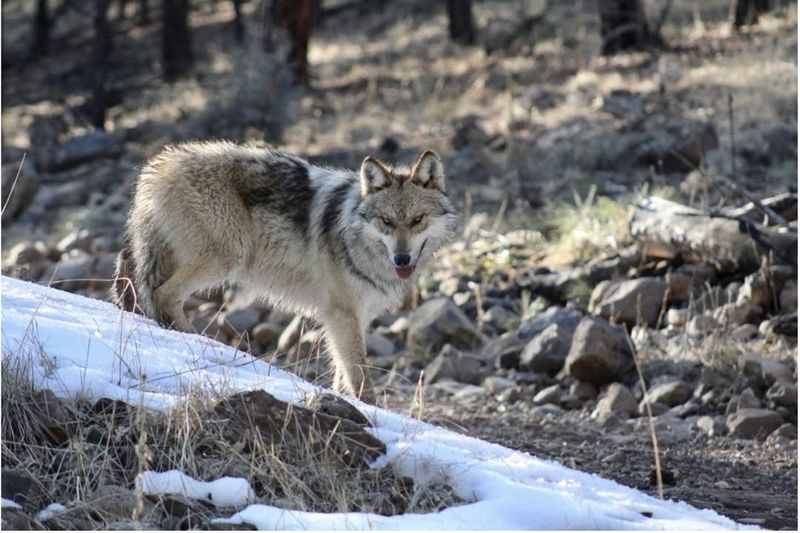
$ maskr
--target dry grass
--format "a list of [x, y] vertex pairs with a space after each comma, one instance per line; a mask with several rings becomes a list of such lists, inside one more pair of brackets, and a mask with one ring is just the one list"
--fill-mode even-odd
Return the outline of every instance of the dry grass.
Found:
[[[156, 412], [110, 400], [73, 404], [57, 400], [50, 392], [37, 391], [32, 384], [32, 358], [4, 354], [2, 365], [2, 464], [34, 480], [36, 487], [30, 500], [22, 504], [32, 513], [55, 501], [68, 507], [58, 515], [61, 526], [96, 529], [133, 518], [138, 525], [149, 524], [169, 529], [195, 524], [199, 514], [211, 515], [201, 504], [191, 510], [192, 519], [169, 512], [168, 501], [132, 492], [137, 475], [146, 470], [165, 471], [176, 469], [196, 479], [209, 481], [225, 476], [247, 478], [257, 495], [257, 502], [295, 510], [323, 512], [372, 512], [386, 515], [435, 511], [461, 502], [442, 479], [421, 486], [395, 472], [391, 464], [376, 469], [346, 463], [330, 446], [318, 447], [319, 442], [330, 443], [331, 436], [314, 434], [310, 426], [306, 431], [307, 441], [266, 434], [253, 426], [232, 439], [226, 416], [215, 407], [223, 397], [212, 397], [207, 393], [190, 394], [181, 404], [167, 412]], [[216, 511], [216, 516], [226, 516], [225, 509]]]

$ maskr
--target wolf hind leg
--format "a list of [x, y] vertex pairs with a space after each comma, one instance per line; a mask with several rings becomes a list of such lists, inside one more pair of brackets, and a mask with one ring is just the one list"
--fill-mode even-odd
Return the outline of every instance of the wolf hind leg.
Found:
[[193, 333], [197, 330], [187, 318], [183, 309], [184, 302], [194, 292], [218, 283], [222, 278], [222, 274], [216, 277], [210, 274], [209, 265], [193, 264], [178, 264], [170, 277], [159, 287], [154, 292], [154, 302], [158, 316], [164, 324], [178, 330]]
[[375, 395], [373, 383], [367, 366], [365, 341], [357, 317], [353, 314], [344, 310], [334, 310], [325, 321], [325, 328], [335, 368], [334, 383], [335, 388], [354, 395], [363, 401], [371, 403], [375, 403]]

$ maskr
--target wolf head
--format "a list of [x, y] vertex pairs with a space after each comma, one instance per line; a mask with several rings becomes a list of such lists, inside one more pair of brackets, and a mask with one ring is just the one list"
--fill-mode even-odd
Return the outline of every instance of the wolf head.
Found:
[[428, 150], [423, 153], [411, 168], [392, 167], [372, 157], [365, 158], [361, 166], [360, 173], [362, 200], [359, 213], [366, 222], [364, 232], [365, 244], [374, 250], [386, 254], [386, 269], [393, 269], [398, 278], [407, 279], [419, 268], [429, 262], [435, 252], [450, 239], [455, 228], [456, 220], [455, 210], [445, 191], [444, 169], [440, 158], [435, 152]]

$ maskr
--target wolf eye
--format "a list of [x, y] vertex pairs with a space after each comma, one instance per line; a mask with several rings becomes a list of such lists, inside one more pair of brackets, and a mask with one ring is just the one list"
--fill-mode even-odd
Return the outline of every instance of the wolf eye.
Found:
[[392, 227], [393, 225], [391, 220], [385, 217], [380, 217], [381, 221], [387, 226]]
[[411, 225], [414, 226], [418, 224], [423, 220], [424, 216], [425, 215], [418, 215], [411, 221]]

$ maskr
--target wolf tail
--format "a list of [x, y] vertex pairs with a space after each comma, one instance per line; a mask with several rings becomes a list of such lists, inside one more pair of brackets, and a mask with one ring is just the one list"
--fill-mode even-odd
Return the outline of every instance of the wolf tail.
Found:
[[117, 258], [113, 298], [119, 307], [126, 310], [139, 312], [158, 321], [163, 320], [155, 303], [154, 292], [170, 277], [171, 254], [165, 242], [154, 232], [151, 224], [143, 224], [138, 226], [145, 231], [129, 235], [128, 244], [119, 254]]

